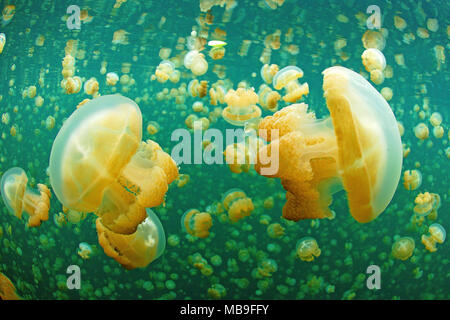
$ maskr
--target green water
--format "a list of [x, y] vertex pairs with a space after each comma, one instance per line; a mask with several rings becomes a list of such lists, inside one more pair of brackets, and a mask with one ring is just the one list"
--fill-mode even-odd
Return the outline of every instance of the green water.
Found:
[[[386, 43], [383, 53], [394, 74], [375, 88], [391, 87], [393, 96], [389, 103], [397, 119], [406, 129], [401, 141], [412, 151], [403, 161], [402, 171], [416, 169], [422, 173], [423, 182], [417, 190], [409, 191], [404, 188], [401, 179], [394, 197], [384, 213], [368, 224], [359, 224], [350, 215], [345, 192], [336, 193], [331, 207], [336, 213], [336, 219], [288, 221], [281, 217], [286, 195], [279, 179], [264, 178], [252, 170], [239, 174], [231, 173], [228, 165], [180, 164], [179, 171], [190, 176], [188, 184], [180, 189], [173, 182], [165, 198], [165, 205], [152, 208], [161, 221], [167, 238], [178, 236], [180, 241], [176, 246], [167, 245], [162, 256], [143, 269], [126, 270], [105, 254], [98, 242], [95, 226], [96, 216], [91, 213], [80, 223], [57, 226], [52, 219], [63, 207], [53, 193], [48, 220], [37, 228], [26, 228], [26, 217], [20, 220], [9, 213], [2, 202], [0, 210], [0, 271], [13, 282], [19, 295], [26, 299], [210, 299], [209, 289], [219, 284], [226, 289], [224, 299], [450, 299], [449, 241], [437, 245], [437, 251], [430, 253], [420, 241], [431, 223], [438, 223], [448, 230], [450, 224], [449, 209], [450, 190], [447, 178], [450, 173], [449, 158], [448, 64], [438, 65], [434, 49], [438, 44], [448, 54], [450, 8], [447, 1], [287, 1], [275, 10], [268, 9], [264, 2], [239, 0], [228, 22], [223, 22], [225, 7], [215, 6], [210, 10], [215, 19], [208, 27], [208, 40], [214, 40], [213, 33], [216, 27], [226, 31], [226, 53], [222, 60], [213, 60], [208, 55], [209, 47], [205, 45], [204, 55], [209, 65], [207, 73], [196, 78], [213, 83], [220, 79], [213, 69], [216, 64], [226, 67], [225, 77], [235, 90], [239, 82], [244, 81], [257, 92], [262, 83], [260, 58], [266, 36], [280, 30], [281, 48], [272, 50], [270, 61], [282, 67], [295, 64], [305, 72], [301, 82], [309, 83], [310, 93], [302, 99], [319, 119], [328, 113], [322, 89], [322, 70], [337, 64], [367, 75], [361, 60], [367, 15], [360, 21], [354, 15], [365, 13], [368, 5], [379, 5]], [[75, 73], [85, 80], [96, 77], [101, 95], [119, 93], [138, 102], [143, 118], [143, 139], [156, 140], [168, 154], [178, 141], [171, 141], [171, 133], [177, 128], [186, 128], [185, 118], [194, 112], [191, 107], [199, 99], [212, 111], [208, 96], [203, 98], [186, 96], [183, 104], [166, 94], [161, 101], [156, 98], [158, 93], [189, 83], [193, 75], [183, 64], [182, 56], [189, 50], [185, 45], [177, 49], [178, 38], [188, 38], [193, 30], [200, 32], [198, 17], [206, 18], [197, 1], [127, 1], [114, 10], [114, 1], [1, 1], [2, 9], [8, 4], [16, 5], [16, 13], [10, 23], [0, 29], [6, 36], [6, 43], [0, 58], [0, 113], [9, 115], [9, 123], [0, 122], [0, 175], [13, 166], [26, 170], [31, 185], [42, 183], [52, 186], [46, 173], [53, 141], [61, 127], [82, 100], [93, 97], [83, 92], [69, 95], [60, 87], [62, 66], [67, 40], [78, 40]], [[189, 236], [180, 228], [180, 220], [186, 209], [210, 210], [230, 188], [240, 188], [252, 199], [255, 208], [251, 215], [233, 224], [212, 213], [213, 224], [209, 237], [202, 239]], [[410, 228], [415, 196], [424, 191], [440, 194], [441, 202], [436, 221], [425, 218], [422, 227]], [[162, 47], [172, 49], [170, 57], [181, 57], [181, 64], [175, 66], [182, 74], [179, 83], [150, 81], [160, 61], [159, 52]], [[315, 237], [322, 253], [312, 262], [301, 261], [295, 254], [297, 241], [306, 236]], [[414, 238], [415, 248], [412, 257], [404, 261], [392, 258], [391, 249], [395, 236]], [[93, 21], [81, 22], [81, 30], [68, 30], [66, 10], [71, 3], [87, 10]], [[134, 78], [134, 84], [107, 86], [101, 62], [106, 62], [106, 71]], [[66, 285], [68, 265], [78, 265], [81, 270], [81, 290], [69, 290]], [[368, 290], [366, 269], [372, 264], [381, 268], [381, 290]], [[193, 266], [190, 258], [198, 252], [213, 268], [213, 275], [206, 276]], [[285, 230], [284, 235], [276, 239], [269, 237], [266, 224], [261, 223], [263, 214], [270, 217], [270, 224], [279, 223]], [[429, 119], [434, 111], [443, 116], [443, 138], [435, 138]], [[254, 272], [269, 259], [277, 265], [272, 275], [259, 277]], [[431, 132], [424, 142], [415, 137], [413, 128], [421, 122], [426, 123]], [[31, 85], [37, 86], [37, 95], [44, 99], [42, 106], [36, 107], [34, 98], [23, 97], [22, 92]], [[78, 244], [84, 241], [93, 247], [91, 258], [84, 260], [77, 254]], [[128, 32], [128, 44], [112, 44], [114, 32], [122, 29]], [[234, 128], [220, 117], [209, 126], [222, 130]], [[402, 17], [408, 23], [403, 32], [394, 27], [394, 15]], [[145, 130], [149, 121], [156, 121], [161, 128], [152, 136]], [[247, 56], [237, 55], [244, 40], [252, 40]], [[438, 19], [439, 29], [434, 32], [427, 29], [428, 18]], [[274, 208], [264, 209], [263, 201], [273, 196]], [[346, 46], [336, 51], [335, 41], [346, 38]], [[286, 49], [291, 43], [298, 46], [298, 54], [293, 55]], [[428, 30], [429, 38], [418, 37], [418, 27]], [[45, 127], [49, 115], [56, 119], [53, 129]], [[404, 67], [395, 61], [396, 54], [404, 54]], [[293, 39], [290, 44], [285, 35], [292, 27]], [[43, 46], [35, 44], [39, 36], [46, 37]], [[416, 39], [405, 42], [405, 35], [411, 33]], [[348, 22], [340, 22], [337, 15], [347, 16]], [[424, 119], [414, 109], [416, 104], [423, 112]], [[123, 69], [123, 63], [130, 63], [129, 72]], [[271, 111], [263, 110], [263, 116], [272, 115]], [[278, 109], [288, 105], [280, 100]], [[221, 265], [214, 265], [217, 259], [220, 255]], [[208, 118], [208, 112], [196, 114]], [[13, 126], [16, 131], [15, 137], [10, 133]]]

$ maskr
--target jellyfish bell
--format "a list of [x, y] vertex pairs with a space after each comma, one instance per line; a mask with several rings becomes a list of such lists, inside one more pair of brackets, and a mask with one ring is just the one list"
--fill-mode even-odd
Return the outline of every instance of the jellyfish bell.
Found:
[[223, 206], [228, 212], [228, 217], [232, 222], [236, 222], [245, 217], [250, 215], [253, 210], [254, 210], [254, 206], [252, 200], [246, 196], [245, 192], [240, 189], [232, 188], [225, 193], [222, 199]]
[[427, 251], [433, 252], [437, 251], [436, 245], [437, 243], [441, 244], [445, 242], [446, 236], [446, 231], [443, 226], [437, 223], [433, 223], [435, 224], [430, 225], [428, 229], [429, 235], [422, 235], [422, 236], [421, 240], [425, 247]]
[[[332, 202], [332, 195], [342, 189], [346, 190], [351, 216], [360, 223], [365, 223], [374, 219], [383, 212], [391, 200], [397, 187], [401, 172], [402, 160], [402, 145], [396, 119], [386, 100], [360, 75], [343, 67], [332, 67], [325, 70], [323, 87], [330, 117], [320, 120], [316, 119], [314, 113], [308, 112], [306, 104], [295, 104], [284, 108], [274, 114], [263, 119], [259, 125], [259, 129], [267, 130], [267, 140], [272, 142], [261, 149], [255, 169], [262, 175], [281, 178], [283, 186], [287, 191], [286, 195], [287, 201], [283, 209], [283, 217], [292, 220], [323, 218], [331, 216], [329, 206]], [[272, 149], [278, 150], [278, 171], [265, 174], [261, 171], [268, 166], [261, 161]], [[274, 128], [279, 131], [279, 138], [272, 141], [271, 132]]]
[[303, 71], [296, 66], [287, 66], [276, 73], [272, 80], [274, 88], [278, 90], [285, 88], [286, 93], [283, 97], [283, 100], [290, 103], [293, 103], [300, 99], [304, 95], [309, 94], [309, 87], [307, 83], [300, 85], [298, 79], [303, 77]]
[[17, 295], [15, 286], [7, 276], [0, 272], [0, 300], [19, 300], [22, 298], [18, 295]]
[[412, 256], [415, 246], [415, 240], [410, 237], [401, 237], [395, 241], [392, 247], [392, 254], [396, 259], [405, 260]]
[[10, 213], [14, 214], [17, 218], [21, 219], [23, 211], [29, 215], [28, 224], [29, 227], [36, 227], [41, 225], [42, 221], [47, 221], [50, 207], [50, 202], [51, 194], [48, 188], [42, 184], [38, 184], [38, 190], [35, 190], [27, 186], [28, 178], [24, 170], [18, 167], [14, 167], [6, 171], [3, 175], [1, 181], [1, 192], [4, 204]]
[[386, 62], [385, 58], [383, 54], [380, 50], [373, 48], [369, 48], [364, 51], [361, 57], [362, 59], [363, 64], [368, 72], [370, 72], [373, 70], [379, 70], [383, 71], [384, 70], [386, 66]]
[[15, 14], [16, 9], [15, 5], [10, 4], [5, 6], [2, 12], [2, 27], [4, 27], [10, 23], [13, 18]]
[[102, 224], [115, 232], [129, 234], [134, 232], [138, 224], [146, 218], [145, 208], [157, 206], [162, 203], [169, 184], [178, 176], [178, 170], [175, 163], [169, 155], [164, 152], [158, 144], [150, 140], [142, 143], [142, 117], [139, 107], [131, 100], [120, 95], [105, 95], [87, 102], [67, 119], [55, 139], [51, 150], [49, 170], [51, 184], [59, 201], [67, 208], [82, 212], [93, 212], [102, 219]]
[[77, 252], [77, 253], [81, 258], [85, 260], [90, 258], [90, 256], [92, 253], [92, 248], [89, 244], [85, 242], [81, 242], [79, 245], [79, 249]]
[[415, 190], [421, 186], [422, 182], [422, 175], [420, 171], [418, 170], [407, 170], [404, 172], [403, 179], [403, 184], [406, 190]]
[[225, 96], [225, 99], [224, 99], [228, 106], [222, 110], [222, 116], [226, 122], [236, 126], [244, 126], [246, 122], [258, 119], [262, 113], [260, 108], [256, 104], [259, 98], [253, 89], [238, 88], [237, 90], [230, 89]]
[[201, 238], [205, 238], [209, 236], [209, 230], [212, 226], [212, 222], [211, 215], [206, 212], [201, 212], [196, 209], [188, 209], [183, 215], [181, 219], [181, 225], [183, 230], [189, 234], [196, 237]]
[[316, 258], [320, 256], [321, 252], [316, 240], [313, 238], [308, 236], [302, 238], [297, 242], [296, 249], [297, 256], [303, 261], [311, 262], [312, 261]]
[[125, 269], [144, 268], [162, 255], [165, 249], [166, 241], [164, 229], [159, 219], [151, 209], [146, 208], [146, 218], [138, 226], [135, 232], [131, 234], [119, 234], [112, 231], [103, 225], [101, 219], [96, 219], [96, 226], [100, 245], [104, 250], [105, 254], [112, 258], [122, 265]]

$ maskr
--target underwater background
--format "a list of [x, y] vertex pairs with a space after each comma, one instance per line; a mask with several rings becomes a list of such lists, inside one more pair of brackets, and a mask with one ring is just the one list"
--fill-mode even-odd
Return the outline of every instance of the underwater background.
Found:
[[[219, 116], [210, 116], [214, 108], [208, 97], [199, 98], [173, 91], [195, 78], [213, 83], [225, 78], [234, 90], [242, 80], [256, 90], [264, 82], [259, 72], [264, 63], [276, 63], [281, 68], [291, 65], [301, 67], [311, 92], [302, 99], [320, 119], [328, 114], [322, 89], [322, 70], [335, 65], [341, 65], [369, 77], [360, 58], [365, 49], [362, 38], [367, 30], [367, 6], [377, 5], [381, 11], [387, 73], [382, 84], [373, 86], [379, 91], [388, 86], [393, 94], [388, 103], [404, 129], [402, 140], [405, 155], [398, 188], [389, 206], [376, 220], [361, 225], [350, 216], [345, 191], [334, 195], [332, 209], [336, 214], [335, 219], [288, 221], [281, 217], [286, 193], [279, 180], [262, 177], [252, 169], [248, 172], [232, 173], [227, 165], [181, 164], [178, 171], [190, 180], [184, 186], [176, 181], [171, 184], [163, 205], [152, 209], [161, 220], [168, 242], [162, 255], [145, 268], [128, 270], [104, 254], [98, 242], [95, 226], [96, 216], [91, 213], [77, 223], [56, 223], [54, 218], [64, 210], [53, 193], [48, 220], [37, 228], [26, 227], [26, 219], [18, 219], [0, 203], [0, 271], [14, 283], [18, 295], [25, 299], [433, 299], [450, 299], [449, 242], [437, 243], [437, 251], [429, 252], [420, 240], [431, 224], [438, 223], [446, 229], [450, 226], [449, 205], [450, 193], [449, 182], [449, 70], [444, 57], [448, 55], [450, 6], [449, 1], [263, 1], [237, 0], [229, 11], [221, 0], [207, 12], [201, 12], [199, 1], [182, 0], [152, 1], [44, 1], [1, 1], [1, 9], [14, 4], [16, 12], [10, 21], [3, 20], [0, 30], [7, 37], [0, 58], [0, 132], [0, 175], [12, 167], [21, 167], [27, 173], [31, 187], [41, 183], [51, 186], [47, 172], [52, 144], [62, 125], [82, 100], [93, 97], [82, 90], [68, 95], [61, 85], [62, 62], [69, 46], [74, 46], [75, 74], [85, 81], [95, 77], [101, 95], [119, 93], [137, 102], [143, 116], [143, 140], [153, 139], [169, 154], [178, 141], [171, 141], [171, 133], [178, 128], [186, 128], [185, 119], [192, 114], [210, 119], [209, 127], [223, 130], [234, 127]], [[211, 47], [205, 46], [204, 54], [209, 66], [205, 74], [197, 77], [182, 65], [193, 30], [211, 40], [226, 41], [224, 58], [215, 60], [207, 54]], [[224, 193], [238, 187], [253, 201], [254, 209], [248, 216], [232, 224], [219, 209]], [[203, 239], [190, 236], [181, 227], [182, 213], [191, 208], [210, 212], [213, 224], [208, 237]], [[414, 210], [416, 196], [426, 191], [440, 195], [440, 206], [432, 216], [416, 217]], [[151, 80], [160, 61], [170, 58], [182, 75], [177, 83]], [[307, 236], [315, 238], [322, 253], [311, 262], [303, 261], [296, 254], [297, 241]], [[416, 244], [412, 256], [404, 261], [392, 256], [392, 246], [399, 237], [411, 237]], [[81, 290], [69, 290], [66, 285], [68, 265], [78, 265], [81, 270]], [[81, 29], [71, 31], [67, 26], [67, 7], [74, 4], [82, 10]], [[403, 185], [405, 170], [419, 170], [423, 179], [416, 190], [407, 190]], [[381, 268], [381, 289], [369, 290], [366, 284], [370, 264]], [[280, 46], [273, 44], [268, 59], [262, 56], [270, 34], [279, 35]], [[93, 251], [87, 260], [77, 254], [81, 241], [89, 244]], [[419, 139], [413, 130], [420, 122], [427, 125], [430, 134]], [[114, 86], [107, 84], [105, 73], [114, 72], [121, 78]], [[431, 115], [437, 112], [442, 116], [442, 124], [430, 123]], [[201, 100], [205, 107], [196, 113], [191, 106]], [[395, 15], [405, 20], [407, 26], [394, 25]], [[161, 47], [172, 49], [169, 57], [162, 59]], [[151, 120], [156, 132], [146, 129]], [[279, 100], [278, 110], [289, 104]], [[437, 126], [442, 127], [444, 134], [432, 130]], [[274, 113], [264, 109], [263, 117]], [[245, 51], [245, 40], [252, 41]]]

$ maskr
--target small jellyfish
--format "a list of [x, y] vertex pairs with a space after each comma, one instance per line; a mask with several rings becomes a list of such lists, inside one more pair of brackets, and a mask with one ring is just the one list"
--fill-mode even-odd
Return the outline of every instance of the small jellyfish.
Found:
[[7, 170], [3, 175], [1, 181], [1, 192], [4, 203], [7, 209], [18, 218], [21, 219], [23, 211], [29, 215], [28, 224], [29, 227], [36, 227], [41, 225], [42, 221], [47, 221], [50, 207], [50, 202], [51, 194], [49, 189], [43, 184], [37, 184], [38, 190], [27, 187], [28, 177], [23, 169], [17, 167]]
[[235, 173], [248, 172], [252, 166], [256, 161], [256, 157], [258, 153], [260, 148], [265, 144], [263, 140], [253, 135], [247, 135], [242, 142], [231, 144], [227, 146], [224, 152], [225, 159], [231, 171]]
[[211, 105], [216, 106], [216, 105], [225, 103], [225, 100], [226, 90], [223, 85], [215, 83], [211, 88], [209, 91], [210, 101]]
[[168, 60], [163, 60], [158, 66], [156, 69], [155, 74], [157, 81], [161, 83], [165, 83], [166, 81], [171, 79], [174, 80], [174, 78], [170, 78], [175, 71], [175, 67], [174, 63]]
[[14, 285], [11, 281], [7, 276], [0, 272], [0, 300], [19, 300], [22, 298], [16, 293], [16, 289]]
[[228, 106], [222, 110], [222, 116], [224, 120], [233, 125], [238, 126], [244, 126], [246, 122], [254, 121], [261, 117], [261, 110], [256, 104], [258, 101], [258, 96], [253, 89], [238, 88], [237, 90], [230, 89], [225, 96], [225, 101]]
[[119, 80], [119, 76], [114, 72], [110, 72], [106, 74], [106, 82], [108, 86], [115, 86], [116, 84]]
[[154, 135], [159, 132], [160, 128], [159, 124], [155, 121], [150, 121], [147, 126], [147, 130], [148, 134], [153, 135]]
[[10, 4], [5, 6], [2, 12], [2, 27], [4, 27], [10, 23], [13, 18], [15, 14], [16, 9], [15, 5]]
[[179, 175], [175, 161], [153, 140], [142, 141], [142, 116], [138, 105], [133, 101], [120, 95], [105, 95], [87, 102], [80, 108], [76, 109], [64, 123], [54, 141], [50, 156], [49, 172], [51, 185], [58, 199], [66, 208], [82, 212], [92, 212], [101, 218], [101, 223], [115, 233], [129, 234], [135, 232], [137, 225], [146, 218], [145, 208], [157, 206], [162, 203], [169, 184]]
[[312, 261], [316, 258], [320, 256], [321, 252], [317, 242], [314, 238], [310, 237], [304, 237], [298, 241], [296, 247], [296, 252], [298, 257], [303, 261], [311, 262]]
[[178, 178], [175, 181], [176, 184], [178, 188], [181, 188], [185, 186], [190, 180], [190, 176], [187, 174], [179, 174]]
[[383, 35], [380, 31], [374, 30], [367, 30], [363, 35], [362, 40], [364, 48], [367, 49], [373, 48], [377, 49], [381, 51], [384, 49], [385, 45], [385, 40]]
[[392, 254], [396, 259], [405, 260], [412, 256], [415, 246], [415, 240], [410, 237], [402, 237], [398, 239], [397, 239], [392, 246]]
[[246, 195], [242, 190], [238, 189], [229, 189], [224, 195], [222, 201], [223, 205], [228, 212], [228, 217], [232, 222], [236, 222], [245, 217], [250, 215], [253, 210], [254, 210], [254, 206], [252, 200], [246, 196]]
[[276, 91], [273, 90], [267, 85], [264, 84], [260, 86], [258, 93], [259, 100], [259, 104], [265, 109], [270, 111], [273, 112], [277, 111], [278, 107], [278, 102], [281, 98], [280, 94]]
[[219, 299], [223, 299], [226, 295], [226, 290], [224, 286], [218, 283], [214, 283], [216, 284], [212, 284], [212, 286], [208, 289], [207, 293], [209, 298], [218, 300]]
[[421, 140], [424, 140], [428, 138], [429, 136], [429, 131], [428, 126], [424, 123], [420, 123], [415, 127], [414, 128], [414, 133], [417, 138]]
[[436, 245], [436, 243], [443, 244], [446, 238], [446, 231], [443, 226], [437, 223], [433, 223], [435, 224], [430, 225], [428, 231], [430, 236], [424, 235], [423, 234], [421, 240], [427, 250], [431, 252], [435, 252], [437, 250]]
[[189, 82], [187, 90], [189, 94], [193, 97], [197, 97], [197, 96], [201, 98], [206, 96], [208, 92], [207, 90], [208, 86], [208, 82], [204, 80], [200, 81], [196, 79], [194, 79]]
[[403, 186], [404, 186], [406, 190], [415, 190], [419, 188], [421, 186], [422, 182], [422, 175], [420, 171], [418, 170], [407, 170], [404, 172], [403, 179]]
[[89, 259], [92, 253], [92, 249], [90, 245], [89, 244], [85, 242], [81, 242], [79, 245], [79, 249], [77, 252], [77, 253], [81, 258], [85, 260]]
[[285, 233], [285, 229], [278, 223], [272, 223], [274, 224], [270, 224], [267, 228], [267, 233], [269, 236], [270, 237], [275, 239], [278, 238], [282, 237]]
[[61, 81], [61, 87], [66, 90], [65, 91], [66, 94], [73, 94], [78, 93], [81, 89], [82, 85], [82, 81], [80, 77], [76, 76], [74, 77], [70, 77], [66, 78]]
[[440, 205], [440, 197], [438, 194], [426, 192], [418, 194], [414, 201], [415, 203], [414, 211], [416, 215], [421, 216], [427, 216], [434, 211], [439, 209]]
[[181, 223], [182, 229], [186, 231], [190, 235], [200, 238], [207, 238], [209, 235], [209, 230], [212, 225], [212, 219], [210, 214], [206, 212], [201, 212], [196, 209], [188, 209], [183, 215], [181, 219]]
[[0, 55], [3, 51], [4, 47], [6, 43], [6, 35], [4, 33], [0, 33]]
[[73, 224], [77, 224], [79, 223], [87, 217], [87, 213], [69, 209], [65, 215], [65, 217], [67, 220], [67, 222], [69, 222]]
[[127, 45], [129, 43], [128, 40], [128, 36], [130, 33], [125, 30], [121, 29], [116, 31], [115, 31], [113, 35], [112, 43], [115, 44]]
[[105, 254], [109, 256], [118, 262], [126, 269], [143, 268], [161, 256], [165, 250], [166, 240], [164, 230], [159, 219], [151, 209], [147, 208], [145, 220], [140, 223], [133, 234], [120, 234], [112, 231], [103, 225], [99, 217], [96, 221], [96, 226], [100, 245], [104, 250]]
[[273, 85], [276, 90], [280, 90], [284, 88], [286, 92], [282, 99], [286, 102], [293, 103], [299, 100], [304, 95], [309, 95], [309, 87], [307, 83], [301, 84], [296, 80], [303, 77], [303, 71], [299, 68], [295, 66], [287, 66], [277, 72], [273, 78]]
[[270, 84], [272, 83], [273, 79], [273, 78], [279, 70], [279, 66], [275, 64], [267, 65], [269, 64], [264, 64], [261, 68], [260, 72], [261, 76], [265, 83]]
[[89, 95], [93, 95], [92, 96], [96, 95], [99, 89], [99, 84], [96, 78], [91, 78], [85, 82], [84, 85], [84, 92]]
[[184, 61], [184, 65], [187, 69], [191, 70], [192, 73], [197, 76], [200, 76], [206, 73], [208, 69], [208, 64], [203, 54], [197, 51], [198, 50], [193, 50], [188, 52], [185, 56]]
[[[283, 208], [283, 217], [289, 220], [312, 219], [323, 218], [332, 216], [329, 206], [332, 202], [333, 194], [343, 189], [347, 191], [350, 212], [354, 219], [361, 223], [369, 222], [383, 212], [392, 199], [401, 175], [402, 159], [402, 146], [397, 121], [388, 103], [374, 87], [359, 74], [343, 67], [335, 67], [325, 69], [323, 87], [330, 116], [321, 120], [316, 119], [314, 113], [308, 111], [308, 106], [304, 103], [290, 105], [263, 119], [259, 124], [259, 130], [267, 133], [265, 139], [270, 143], [261, 148], [255, 166], [257, 172], [265, 176], [280, 178], [286, 193], [287, 201]], [[272, 148], [277, 155], [276, 161], [264, 161], [272, 153]], [[278, 138], [272, 139], [272, 130], [278, 130]]]
[[214, 60], [219, 60], [223, 58], [225, 54], [225, 48], [222, 46], [215, 46], [211, 48], [209, 52], [209, 56]]
[[373, 70], [379, 70], [383, 71], [384, 70], [386, 66], [386, 62], [385, 58], [383, 54], [380, 50], [373, 48], [369, 48], [364, 51], [361, 57], [362, 59], [363, 64], [368, 72], [370, 72]]

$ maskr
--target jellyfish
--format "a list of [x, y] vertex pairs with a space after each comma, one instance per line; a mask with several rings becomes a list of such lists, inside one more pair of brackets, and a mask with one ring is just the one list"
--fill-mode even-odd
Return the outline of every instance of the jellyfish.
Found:
[[207, 238], [209, 235], [209, 230], [212, 225], [212, 219], [210, 214], [206, 212], [201, 212], [196, 209], [188, 209], [183, 215], [181, 219], [181, 223], [182, 229], [191, 235], [200, 238]]
[[420, 123], [415, 127], [414, 128], [414, 133], [417, 138], [421, 140], [424, 140], [428, 138], [429, 136], [429, 131], [428, 126], [424, 123]]
[[405, 260], [412, 256], [415, 246], [415, 240], [410, 237], [402, 237], [398, 239], [397, 239], [392, 246], [392, 254], [396, 259]]
[[193, 97], [197, 97], [197, 96], [201, 98], [206, 96], [208, 92], [207, 90], [208, 86], [208, 82], [204, 80], [200, 81], [196, 79], [194, 79], [189, 82], [187, 90], [189, 94]]
[[175, 71], [175, 66], [173, 62], [167, 60], [163, 60], [158, 66], [156, 69], [155, 74], [156, 78], [160, 83], [164, 83], [168, 80], [170, 79], [174, 80], [174, 78], [170, 78]]
[[118, 81], [119, 81], [119, 77], [118, 77], [117, 73], [113, 72], [108, 72], [106, 75], [106, 82], [108, 86], [115, 86]]
[[18, 295], [17, 295], [15, 286], [7, 276], [0, 272], [0, 300], [19, 300], [22, 298]]
[[270, 237], [276, 239], [274, 238], [279, 238], [283, 236], [285, 233], [285, 229], [278, 223], [272, 223], [274, 224], [270, 224], [267, 228], [267, 232], [269, 236]]
[[178, 178], [176, 180], [176, 184], [178, 188], [181, 188], [185, 186], [190, 180], [190, 176], [187, 174], [179, 174]]
[[428, 230], [429, 234], [428, 236], [423, 234], [421, 240], [427, 250], [431, 252], [435, 252], [437, 250], [436, 245], [436, 243], [443, 244], [446, 238], [446, 231], [443, 226], [437, 223], [433, 223], [435, 224], [430, 225]]
[[268, 86], [264, 84], [260, 86], [258, 93], [259, 99], [259, 103], [263, 108], [273, 112], [277, 111], [278, 107], [278, 102], [281, 98], [280, 94], [276, 91], [273, 90]]
[[256, 278], [267, 277], [271, 277], [273, 273], [277, 271], [278, 270], [278, 266], [275, 260], [271, 259], [265, 259], [261, 261], [257, 269], [257, 273], [258, 277]]
[[373, 48], [377, 49], [381, 51], [384, 49], [385, 45], [385, 40], [383, 35], [380, 31], [374, 30], [367, 30], [363, 35], [362, 40], [364, 48], [367, 49]]
[[314, 238], [310, 237], [303, 237], [297, 242], [296, 249], [297, 256], [303, 261], [311, 262], [312, 261], [316, 258], [320, 256], [321, 252], [316, 240]]
[[299, 68], [295, 66], [287, 66], [276, 73], [273, 79], [273, 85], [276, 90], [281, 90], [279, 89], [285, 88], [286, 93], [283, 97], [283, 100], [289, 103], [293, 103], [300, 99], [304, 95], [309, 95], [309, 87], [307, 83], [300, 85], [297, 79], [303, 77], [303, 71]]
[[403, 184], [406, 190], [414, 190], [418, 189], [421, 185], [422, 181], [422, 175], [420, 171], [418, 170], [407, 170], [404, 172], [403, 179]]
[[58, 199], [66, 208], [82, 212], [93, 212], [100, 218], [103, 225], [116, 233], [130, 234], [135, 232], [137, 227], [146, 217], [145, 208], [158, 206], [162, 203], [169, 184], [178, 176], [178, 170], [174, 161], [157, 143], [150, 140], [142, 142], [142, 117], [139, 107], [131, 100], [120, 95], [106, 95], [89, 101], [74, 112], [65, 122], [54, 141], [50, 156], [49, 174], [52, 187]]
[[6, 43], [6, 35], [4, 33], [0, 33], [0, 55], [3, 51], [4, 47]]
[[147, 130], [148, 134], [153, 135], [154, 135], [159, 132], [160, 128], [159, 124], [155, 121], [150, 121], [147, 126]]
[[89, 259], [91, 254], [92, 254], [92, 250], [91, 246], [87, 243], [85, 242], [81, 242], [79, 245], [79, 249], [77, 252], [77, 253], [81, 258], [85, 260]]
[[129, 44], [128, 40], [128, 36], [130, 33], [125, 30], [121, 29], [120, 30], [116, 30], [113, 35], [112, 43], [114, 44], [118, 44], [125, 45]]
[[368, 72], [370, 72], [373, 70], [379, 70], [383, 71], [384, 70], [386, 66], [386, 62], [385, 58], [383, 54], [380, 50], [373, 48], [369, 48], [364, 51], [361, 57], [362, 59], [363, 64]]
[[13, 18], [15, 14], [15, 5], [10, 4], [5, 6], [2, 12], [2, 27], [4, 27], [10, 23]]
[[438, 210], [440, 206], [440, 197], [438, 194], [426, 192], [424, 193], [419, 193], [415, 199], [415, 203], [414, 212], [419, 216], [427, 216], [433, 212]]
[[96, 95], [99, 89], [99, 84], [96, 78], [91, 78], [85, 82], [84, 85], [84, 92], [89, 95], [93, 95], [92, 96]]
[[211, 105], [217, 106], [216, 105], [225, 103], [225, 100], [226, 90], [223, 85], [215, 83], [211, 88], [209, 91], [210, 101]]
[[222, 201], [223, 205], [228, 212], [228, 217], [232, 222], [236, 222], [244, 217], [249, 216], [254, 209], [254, 206], [252, 200], [246, 196], [245, 192], [239, 189], [235, 188], [227, 191], [224, 195]]
[[38, 190], [35, 190], [27, 186], [28, 178], [24, 170], [18, 167], [14, 167], [6, 171], [3, 175], [1, 181], [1, 192], [4, 204], [10, 213], [14, 214], [17, 218], [21, 219], [23, 211], [29, 215], [27, 226], [32, 227], [37, 227], [41, 225], [42, 221], [47, 221], [50, 207], [50, 202], [51, 194], [48, 188], [43, 184], [37, 184]]
[[96, 226], [100, 245], [104, 250], [105, 254], [112, 258], [122, 265], [125, 269], [144, 268], [163, 254], [165, 247], [166, 240], [164, 230], [159, 219], [151, 209], [146, 208], [146, 218], [139, 224], [134, 233], [130, 234], [121, 234], [113, 232], [105, 226], [99, 217], [96, 221]]
[[275, 64], [267, 65], [269, 64], [264, 64], [261, 68], [260, 72], [261, 76], [265, 83], [269, 84], [272, 83], [273, 79], [273, 78], [279, 70], [279, 66]]
[[235, 173], [248, 172], [252, 166], [256, 161], [256, 157], [260, 148], [265, 144], [263, 140], [259, 138], [254, 135], [246, 135], [243, 141], [238, 143], [231, 144], [226, 147], [224, 154], [226, 162], [229, 166], [230, 170]]
[[66, 214], [65, 215], [66, 220], [72, 224], [77, 224], [79, 223], [87, 217], [87, 213], [74, 210], [68, 210]]
[[[332, 202], [332, 195], [342, 189], [346, 190], [351, 216], [360, 223], [369, 222], [382, 213], [392, 199], [400, 178], [402, 163], [402, 145], [396, 119], [386, 100], [360, 75], [343, 67], [332, 67], [324, 71], [324, 88], [327, 105], [331, 116], [321, 120], [316, 119], [314, 113], [307, 111], [308, 106], [304, 103], [287, 106], [274, 114], [263, 119], [259, 125], [259, 129], [271, 143], [261, 148], [255, 168], [258, 173], [265, 176], [281, 178], [282, 185], [287, 192], [286, 197], [287, 201], [283, 209], [283, 217], [290, 220], [325, 218], [332, 215], [329, 206]], [[271, 155], [273, 148], [277, 154], [275, 163], [266, 163], [267, 155]], [[278, 139], [272, 140], [272, 130], [278, 130]], [[266, 170], [268, 165], [279, 170]]]
[[261, 117], [261, 110], [256, 104], [258, 101], [258, 96], [253, 89], [238, 88], [237, 90], [230, 89], [225, 96], [225, 101], [228, 105], [222, 112], [222, 116], [224, 120], [233, 125], [238, 126], [244, 126], [246, 122], [254, 121]]
[[197, 76], [200, 76], [206, 73], [208, 69], [208, 64], [206, 60], [205, 59], [204, 55], [196, 50], [190, 50], [185, 56], [184, 61], [184, 65], [187, 69], [191, 70], [192, 73]]

